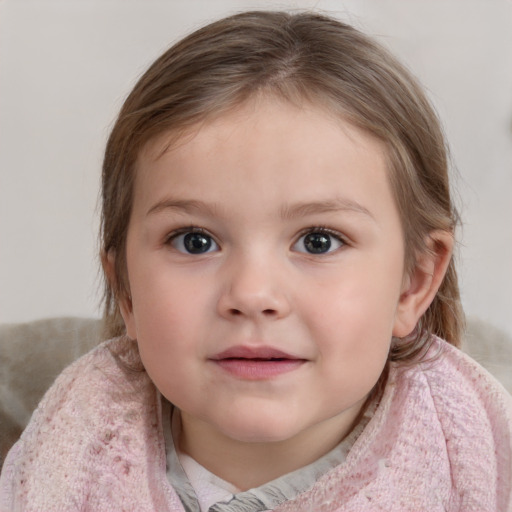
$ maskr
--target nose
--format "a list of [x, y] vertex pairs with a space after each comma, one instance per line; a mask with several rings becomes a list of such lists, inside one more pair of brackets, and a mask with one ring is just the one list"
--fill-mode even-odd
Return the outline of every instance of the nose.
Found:
[[260, 258], [247, 259], [228, 264], [223, 277], [223, 283], [224, 287], [218, 301], [218, 310], [220, 315], [227, 319], [244, 318], [249, 318], [254, 320], [273, 319], [285, 318], [290, 312], [290, 302], [287, 293], [286, 280], [276, 265], [272, 262], [267, 262]]

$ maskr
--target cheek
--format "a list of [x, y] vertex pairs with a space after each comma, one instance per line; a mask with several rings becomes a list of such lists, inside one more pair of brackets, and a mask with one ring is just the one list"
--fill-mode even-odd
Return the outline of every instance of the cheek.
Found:
[[335, 403], [339, 404], [338, 400], [342, 400], [344, 407], [350, 407], [357, 401], [363, 399], [374, 387], [378, 381], [387, 362], [392, 336], [392, 321], [389, 315], [375, 316], [375, 311], [381, 314], [381, 309], [376, 302], [370, 308], [367, 299], [362, 301], [352, 300], [339, 305], [344, 308], [343, 314], [338, 313], [336, 320], [325, 322], [317, 336], [317, 344], [321, 366], [321, 373], [329, 378], [328, 382], [329, 388], [328, 393], [321, 394], [317, 392], [317, 396], [324, 396], [327, 403], [331, 403], [327, 395], [338, 397]]
[[196, 302], [186, 300], [183, 293], [179, 293], [174, 296], [167, 292], [162, 296], [156, 293], [152, 294], [151, 299], [141, 305], [141, 309], [134, 308], [138, 332], [137, 340], [142, 361], [149, 376], [163, 395], [169, 400], [179, 406], [201, 393], [201, 389], [196, 389], [201, 380], [192, 378], [198, 374], [198, 365], [204, 353], [204, 343], [205, 335], [197, 321], [198, 314]]
[[169, 264], [164, 255], [158, 254], [146, 258], [141, 262], [134, 261], [130, 274], [130, 284], [133, 300], [133, 312], [138, 329], [151, 330], [159, 329], [170, 330], [192, 329], [197, 323], [197, 317], [206, 313], [207, 306], [212, 304], [214, 287], [205, 274], [198, 277], [197, 272], [191, 272], [186, 269]]
[[[316, 340], [318, 350], [333, 375], [336, 371], [336, 365], [341, 379], [358, 381], [367, 374], [370, 380], [377, 380], [386, 361], [391, 342], [396, 310], [400, 294], [401, 276], [401, 269], [397, 264], [397, 268], [387, 272], [356, 272], [354, 268], [345, 274], [319, 288], [317, 293], [310, 293], [304, 299], [303, 308], [311, 313], [303, 318], [309, 318], [308, 328], [312, 338]], [[341, 367], [345, 376], [341, 376]]]
[[[130, 276], [130, 285], [132, 296], [132, 322], [143, 361], [148, 370], [154, 366], [158, 366], [160, 360], [163, 365], [173, 364], [180, 352], [187, 348], [187, 337], [197, 324], [194, 320], [197, 316], [198, 302], [199, 298], [193, 289], [185, 285], [156, 264], [142, 267], [133, 266], [134, 270]], [[188, 350], [193, 350], [194, 346], [190, 346]]]
[[[390, 279], [388, 275], [359, 275], [349, 274], [320, 288], [317, 293], [309, 293], [304, 298], [305, 308], [316, 312], [309, 317], [319, 327], [331, 331], [328, 337], [334, 339], [343, 333], [368, 333], [375, 332], [388, 338], [391, 334], [398, 302], [400, 297], [401, 277], [397, 272], [397, 279]], [[358, 340], [364, 343], [364, 337]]]

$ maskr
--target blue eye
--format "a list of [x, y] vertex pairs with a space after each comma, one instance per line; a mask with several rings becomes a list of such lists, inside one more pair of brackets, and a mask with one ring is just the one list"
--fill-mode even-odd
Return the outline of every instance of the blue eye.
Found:
[[293, 249], [297, 251], [312, 254], [324, 254], [335, 251], [344, 245], [344, 243], [339, 236], [328, 232], [324, 230], [312, 230], [300, 237], [298, 241], [294, 244]]
[[175, 235], [171, 237], [169, 242], [172, 247], [183, 253], [192, 254], [197, 255], [215, 251], [219, 249], [217, 244], [211, 236], [201, 231], [187, 231]]

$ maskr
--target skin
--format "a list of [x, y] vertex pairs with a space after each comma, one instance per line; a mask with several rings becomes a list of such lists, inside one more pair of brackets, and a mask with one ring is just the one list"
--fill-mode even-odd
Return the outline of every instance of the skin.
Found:
[[[166, 136], [154, 140], [140, 153], [127, 241], [127, 262], [130, 296], [120, 302], [129, 337], [137, 339], [145, 368], [161, 393], [181, 410], [180, 448], [214, 473], [242, 489], [255, 487], [316, 460], [347, 435], [384, 368], [392, 336], [408, 335], [434, 296], [450, 258], [451, 238], [448, 233], [433, 233], [432, 254], [419, 256], [417, 268], [411, 275], [404, 275], [405, 248], [401, 224], [387, 178], [385, 150], [378, 140], [308, 104], [301, 108], [270, 98], [262, 98], [200, 126], [166, 151]], [[254, 378], [242, 363], [242, 374], [227, 371], [216, 359], [219, 354], [234, 347], [256, 350], [266, 346], [289, 355], [292, 369]], [[191, 228], [203, 230], [194, 238], [209, 247], [207, 251], [191, 254], [184, 242]], [[320, 253], [312, 253], [308, 240], [327, 240]]]

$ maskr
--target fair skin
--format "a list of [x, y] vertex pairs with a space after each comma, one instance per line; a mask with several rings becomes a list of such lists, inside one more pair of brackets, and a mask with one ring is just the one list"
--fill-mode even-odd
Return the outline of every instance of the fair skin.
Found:
[[[400, 220], [388, 182], [383, 144], [347, 123], [334, 119], [315, 106], [298, 107], [272, 98], [261, 98], [202, 125], [164, 152], [168, 138], [161, 137], [149, 143], [139, 156], [127, 245], [127, 264], [130, 296], [120, 302], [129, 337], [137, 339], [144, 366], [161, 393], [181, 411], [180, 448], [217, 475], [243, 490], [255, 487], [318, 459], [348, 434], [385, 365], [392, 335], [406, 336], [433, 299], [450, 259], [451, 237], [446, 233], [433, 233], [432, 254], [420, 256], [413, 274], [404, 275], [405, 248]], [[113, 254], [106, 264], [112, 268]]]

